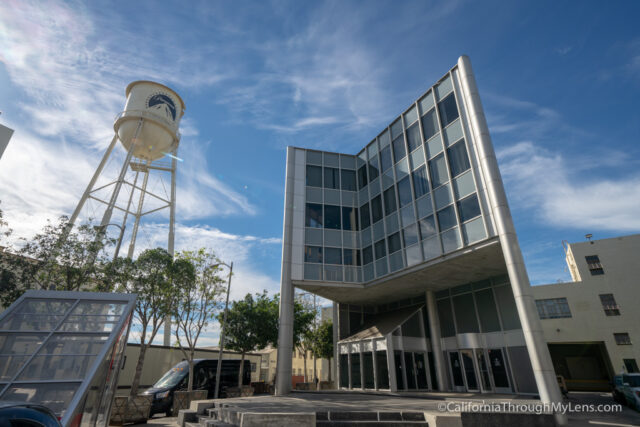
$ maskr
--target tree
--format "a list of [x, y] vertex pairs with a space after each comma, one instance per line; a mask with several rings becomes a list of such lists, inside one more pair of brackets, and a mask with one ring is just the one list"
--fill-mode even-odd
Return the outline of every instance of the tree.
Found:
[[332, 377], [331, 372], [331, 360], [334, 356], [333, 333], [333, 326], [331, 320], [326, 320], [318, 327], [315, 333], [315, 337], [316, 347], [315, 345], [316, 356], [322, 359], [326, 359], [329, 361], [328, 366], [328, 379], [330, 382]]
[[[241, 353], [241, 362], [238, 377], [238, 387], [242, 387], [242, 381], [244, 366], [244, 361], [246, 353], [266, 347], [270, 343], [273, 338], [273, 329], [272, 302], [265, 291], [261, 294], [256, 294], [256, 299], [249, 293], [241, 300], [233, 302], [227, 313], [227, 321], [224, 326], [226, 335], [225, 346], [230, 349]], [[219, 313], [217, 318], [222, 326], [224, 313]]]
[[312, 304], [309, 304], [301, 298], [297, 298], [294, 302], [293, 349], [298, 349], [303, 353], [304, 373], [305, 382], [307, 382], [307, 359], [308, 351], [313, 351], [313, 329], [312, 329], [316, 313], [315, 309]]
[[202, 248], [196, 251], [182, 251], [177, 254], [176, 260], [182, 263], [187, 262], [191, 264], [194, 269], [194, 280], [187, 280], [185, 275], [180, 275], [182, 283], [174, 283], [180, 290], [175, 297], [172, 316], [176, 325], [175, 334], [177, 343], [189, 365], [189, 372], [188, 391], [193, 391], [193, 364], [195, 349], [199, 338], [203, 330], [215, 316], [216, 312], [219, 308], [222, 296], [225, 294], [224, 281], [219, 275], [221, 271], [221, 263], [214, 252]]

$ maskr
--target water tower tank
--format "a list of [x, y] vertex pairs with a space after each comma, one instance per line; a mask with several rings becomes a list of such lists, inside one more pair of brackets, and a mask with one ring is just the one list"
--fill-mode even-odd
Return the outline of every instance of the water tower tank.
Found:
[[158, 159], [177, 148], [180, 138], [178, 130], [180, 121], [184, 113], [185, 105], [179, 95], [171, 89], [161, 84], [149, 81], [136, 81], [129, 84], [126, 89], [127, 100], [124, 111], [118, 115], [114, 124], [114, 129], [125, 148], [129, 151], [140, 120], [144, 119], [142, 128], [138, 135], [133, 153], [135, 157], [152, 161]]

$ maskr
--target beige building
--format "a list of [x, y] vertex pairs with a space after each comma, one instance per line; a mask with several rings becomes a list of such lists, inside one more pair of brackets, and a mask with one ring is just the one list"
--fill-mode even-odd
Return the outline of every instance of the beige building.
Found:
[[[277, 354], [277, 349], [272, 348], [268, 348], [257, 352], [262, 355], [262, 360], [260, 369], [259, 380], [269, 383], [273, 383], [276, 374]], [[292, 365], [292, 382], [304, 382], [304, 360], [302, 351], [297, 350], [293, 352]], [[314, 378], [314, 361], [311, 353], [307, 353], [307, 382], [313, 382]], [[326, 380], [326, 374], [322, 368], [326, 368], [326, 360], [316, 359], [316, 374], [319, 380]]]
[[[145, 358], [142, 375], [140, 383], [140, 391], [150, 387], [166, 373], [172, 367], [184, 359], [184, 355], [179, 348], [156, 345], [152, 345], [147, 351]], [[125, 358], [118, 382], [118, 394], [122, 395], [128, 393], [132, 383], [139, 354], [140, 345], [136, 344], [128, 343], [125, 352]], [[259, 381], [260, 374], [258, 367], [261, 366], [261, 359], [262, 355], [258, 353], [250, 353], [245, 355], [245, 359], [250, 361], [251, 365], [251, 382]], [[195, 358], [200, 359], [217, 359], [219, 353], [217, 348], [212, 347], [197, 349], [195, 353]], [[223, 359], [241, 359], [241, 354], [230, 351], [223, 351]]]
[[556, 373], [565, 376], [569, 390], [607, 389], [613, 376], [622, 372], [638, 372], [640, 355], [640, 234], [569, 244], [565, 244], [566, 258], [573, 282], [552, 284], [532, 287], [534, 297]]

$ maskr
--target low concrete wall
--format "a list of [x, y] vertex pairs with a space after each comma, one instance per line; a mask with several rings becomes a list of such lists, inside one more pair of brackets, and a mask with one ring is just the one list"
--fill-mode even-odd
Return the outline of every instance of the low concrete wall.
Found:
[[257, 413], [245, 412], [241, 414], [240, 427], [262, 427], [266, 426], [275, 427], [288, 427], [292, 426], [309, 427], [316, 427], [316, 416], [314, 412], [304, 413]]
[[553, 414], [531, 414], [509, 413], [501, 413], [463, 412], [461, 415], [462, 427], [500, 427], [507, 426], [530, 427], [552, 427], [557, 425]]

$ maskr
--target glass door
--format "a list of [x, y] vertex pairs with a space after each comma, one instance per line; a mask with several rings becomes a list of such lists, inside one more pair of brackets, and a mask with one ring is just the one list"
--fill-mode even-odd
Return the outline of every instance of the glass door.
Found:
[[407, 388], [410, 389], [416, 389], [415, 367], [413, 357], [413, 352], [404, 352], [405, 370], [406, 370]]
[[507, 373], [507, 369], [504, 356], [502, 349], [498, 348], [496, 349], [488, 349], [488, 357], [493, 380], [496, 393], [511, 393], [511, 389]]
[[428, 389], [427, 371], [427, 367], [425, 359], [426, 353], [414, 353], [417, 381], [417, 385], [418, 389], [422, 389], [424, 390]]
[[461, 364], [460, 357], [457, 351], [449, 351], [449, 358], [451, 369], [452, 376], [452, 380], [454, 387], [454, 391], [466, 391]]
[[468, 391], [479, 391], [479, 389], [474, 361], [474, 354], [472, 349], [468, 349], [466, 350], [460, 350], [460, 354], [462, 359], [464, 372]]
[[490, 379], [489, 370], [485, 354], [484, 349], [475, 349], [476, 355], [477, 365], [480, 372], [480, 376], [482, 389], [483, 392], [491, 392], [493, 388], [492, 387]]

